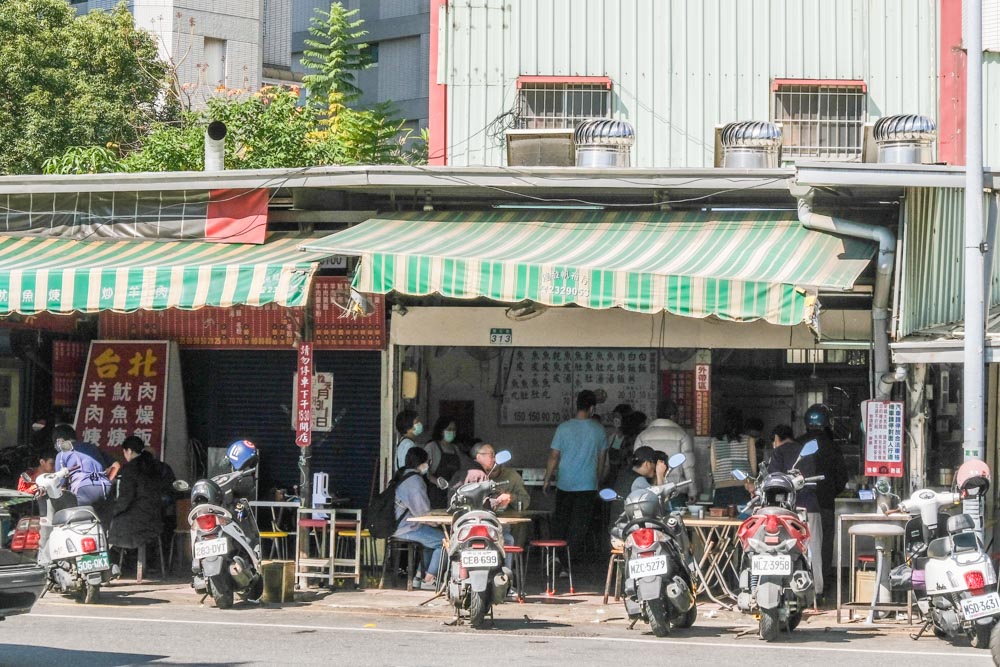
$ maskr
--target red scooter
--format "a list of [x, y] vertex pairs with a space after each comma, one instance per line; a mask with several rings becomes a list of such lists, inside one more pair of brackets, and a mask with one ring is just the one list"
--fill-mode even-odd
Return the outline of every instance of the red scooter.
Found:
[[[814, 454], [819, 449], [815, 440], [804, 445], [792, 470], [785, 473], [768, 473], [756, 486], [756, 494], [747, 507], [752, 513], [738, 529], [738, 535], [744, 554], [744, 561], [740, 573], [740, 593], [736, 602], [741, 611], [759, 616], [759, 636], [766, 641], [774, 640], [783, 626], [792, 632], [801, 620], [803, 609], [813, 603], [815, 593], [812, 572], [809, 540], [810, 536], [804, 513], [800, 515], [796, 508], [796, 495], [806, 484], [822, 480], [823, 476], [804, 478], [796, 469], [802, 457]], [[737, 470], [732, 475], [742, 481], [748, 478], [744, 472]]]

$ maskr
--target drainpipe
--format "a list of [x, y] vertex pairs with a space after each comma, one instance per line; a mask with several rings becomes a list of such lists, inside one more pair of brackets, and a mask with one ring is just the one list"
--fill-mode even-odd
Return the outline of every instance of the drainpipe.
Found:
[[225, 149], [224, 139], [227, 133], [227, 127], [222, 121], [213, 121], [208, 124], [205, 133], [205, 146], [204, 151], [205, 171], [220, 171], [225, 169], [224, 163]]
[[809, 189], [805, 195], [798, 198], [798, 218], [802, 225], [809, 229], [878, 242], [878, 247], [876, 274], [872, 305], [874, 364], [874, 371], [876, 379], [875, 399], [881, 400], [888, 399], [894, 382], [898, 381], [896, 375], [890, 372], [890, 353], [888, 331], [888, 312], [891, 281], [895, 263], [896, 241], [895, 235], [885, 227], [857, 222], [815, 213], [812, 208], [813, 191]]

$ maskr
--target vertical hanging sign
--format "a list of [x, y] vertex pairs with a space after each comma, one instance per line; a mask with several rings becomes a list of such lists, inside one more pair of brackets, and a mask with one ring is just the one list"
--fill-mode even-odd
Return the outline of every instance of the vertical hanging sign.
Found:
[[296, 415], [295, 426], [296, 432], [295, 443], [301, 447], [307, 447], [311, 445], [313, 400], [312, 392], [313, 370], [313, 343], [300, 343], [298, 350], [298, 357], [297, 372], [295, 378], [295, 397]]
[[696, 436], [710, 436], [711, 422], [710, 418], [711, 414], [711, 365], [706, 363], [697, 363], [695, 367], [695, 404], [694, 427]]
[[862, 413], [865, 417], [864, 425], [866, 434], [865, 465], [865, 476], [903, 477], [903, 446], [904, 430], [903, 426], [904, 406], [903, 401], [869, 400], [862, 403]]

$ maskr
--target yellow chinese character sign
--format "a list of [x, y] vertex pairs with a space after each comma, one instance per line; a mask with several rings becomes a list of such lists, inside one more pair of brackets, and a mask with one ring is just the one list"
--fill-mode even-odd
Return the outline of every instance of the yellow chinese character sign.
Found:
[[116, 456], [125, 438], [131, 435], [137, 435], [156, 451], [162, 451], [166, 403], [166, 384], [169, 343], [165, 341], [92, 341], [88, 357], [76, 417], [75, 427], [82, 440], [93, 443], [109, 454]]

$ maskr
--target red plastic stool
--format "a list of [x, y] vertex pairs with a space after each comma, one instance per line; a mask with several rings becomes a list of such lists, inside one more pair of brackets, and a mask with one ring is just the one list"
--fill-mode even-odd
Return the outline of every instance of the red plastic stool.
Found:
[[516, 584], [515, 588], [517, 600], [520, 604], [525, 602], [524, 587], [525, 569], [524, 558], [525, 552], [524, 548], [517, 546], [504, 546], [505, 554], [512, 556], [513, 573], [515, 577]]
[[530, 551], [531, 547], [543, 549], [545, 560], [546, 595], [551, 596], [556, 594], [555, 582], [557, 573], [556, 570], [556, 549], [565, 549], [567, 564], [567, 569], [569, 576], [570, 594], [575, 594], [573, 583], [570, 551], [566, 540], [533, 540], [529, 542], [529, 551], [528, 558], [530, 561]]
[[[319, 558], [328, 558], [329, 554], [326, 549], [327, 539], [327, 533], [329, 526], [329, 521], [325, 519], [315, 519], [301, 518], [299, 521], [299, 527], [309, 529], [314, 539], [314, 543], [318, 551]], [[322, 532], [322, 539], [319, 537]]]

